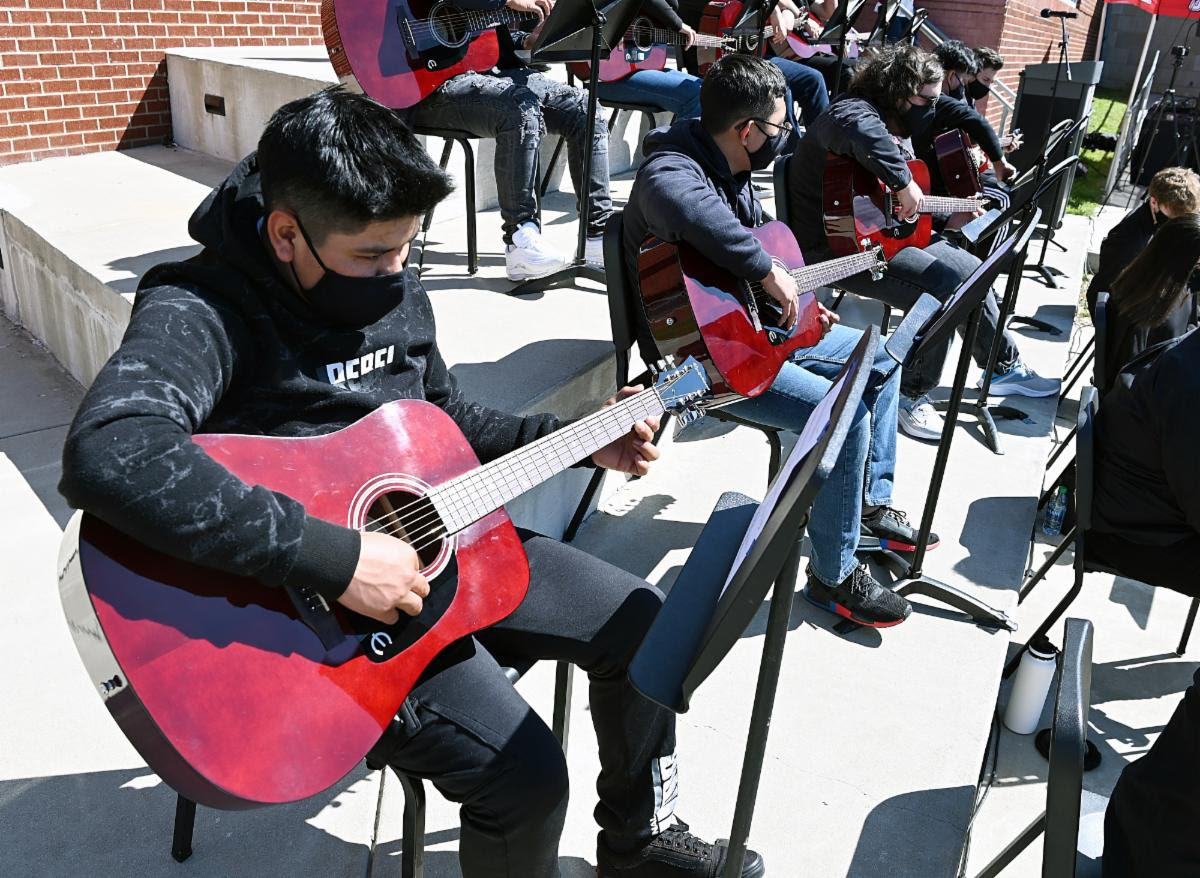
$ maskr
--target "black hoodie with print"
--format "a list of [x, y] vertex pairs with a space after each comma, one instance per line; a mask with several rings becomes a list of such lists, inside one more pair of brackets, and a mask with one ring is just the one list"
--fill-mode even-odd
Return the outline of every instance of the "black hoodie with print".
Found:
[[557, 429], [558, 421], [550, 415], [516, 417], [465, 400], [437, 349], [431, 302], [412, 272], [396, 307], [372, 325], [350, 329], [329, 326], [279, 276], [260, 231], [264, 211], [255, 155], [250, 156], [195, 210], [188, 231], [205, 249], [190, 261], [157, 265], [142, 278], [124, 340], [87, 392], [65, 442], [61, 492], [68, 501], [151, 547], [174, 556], [276, 586], [304, 582], [334, 600], [348, 585], [358, 561], [359, 533], [308, 515], [296, 499], [242, 482], [190, 441], [193, 433], [216, 432], [293, 437], [326, 434], [351, 424], [392, 399], [425, 399], [451, 415], [484, 463]]

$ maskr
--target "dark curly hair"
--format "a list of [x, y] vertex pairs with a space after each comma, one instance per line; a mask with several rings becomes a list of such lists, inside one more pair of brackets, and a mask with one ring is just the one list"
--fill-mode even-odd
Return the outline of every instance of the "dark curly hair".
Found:
[[873, 51], [860, 59], [848, 90], [851, 95], [868, 100], [887, 111], [894, 111], [906, 100], [919, 93], [923, 86], [934, 83], [940, 83], [944, 74], [943, 68], [932, 54], [910, 45], [897, 44], [883, 47]]
[[975, 56], [979, 69], [990, 68], [997, 71], [1001, 70], [1004, 65], [1004, 60], [1000, 53], [994, 49], [987, 47], [979, 47], [974, 50]]
[[964, 75], [973, 75], [979, 72], [980, 66], [974, 51], [963, 42], [956, 40], [950, 40], [936, 47], [935, 52], [937, 58], [945, 71], [952, 71]]

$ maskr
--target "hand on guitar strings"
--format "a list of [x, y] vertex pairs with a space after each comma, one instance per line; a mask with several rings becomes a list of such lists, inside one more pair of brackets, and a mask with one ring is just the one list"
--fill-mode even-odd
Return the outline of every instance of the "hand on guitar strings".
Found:
[[338, 602], [351, 611], [391, 625], [399, 620], [399, 610], [410, 616], [417, 616], [423, 608], [423, 599], [429, 595], [430, 588], [420, 569], [418, 554], [403, 540], [381, 532], [366, 531], [362, 533], [359, 559], [352, 580], [344, 593], [338, 598]]
[[925, 194], [915, 180], [910, 180], [909, 184], [894, 193], [899, 204], [897, 215], [902, 222], [906, 222], [915, 218], [919, 212], [922, 199]]
[[690, 49], [695, 42], [696, 34], [694, 29], [685, 23], [681, 28], [679, 32], [686, 39], [682, 47], [685, 50]]
[[795, 279], [787, 269], [776, 262], [768, 275], [761, 280], [761, 284], [765, 292], [780, 305], [782, 313], [779, 326], [790, 330], [796, 322], [799, 312], [799, 292]]
[[[626, 435], [595, 452], [590, 459], [597, 467], [640, 476], [648, 475], [651, 462], [659, 458], [660, 452], [653, 443], [654, 435], [660, 424], [660, 418], [656, 416], [635, 423]], [[619, 401], [638, 393], [645, 389], [640, 385], [623, 387], [616, 396], [606, 401], [605, 408], [615, 405]]]
[[549, 14], [553, 6], [553, 0], [507, 0], [506, 6], [515, 12], [536, 15], [538, 18], [538, 24], [539, 28]]

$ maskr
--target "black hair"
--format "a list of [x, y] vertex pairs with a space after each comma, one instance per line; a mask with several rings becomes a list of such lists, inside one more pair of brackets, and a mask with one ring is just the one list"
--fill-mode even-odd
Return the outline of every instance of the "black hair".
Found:
[[860, 59], [848, 90], [851, 95], [865, 99], [875, 104], [886, 112], [893, 113], [908, 99], [919, 94], [923, 86], [941, 82], [944, 70], [933, 55], [912, 45], [894, 44], [873, 50]]
[[1004, 60], [997, 50], [987, 47], [979, 47], [974, 50], [975, 56], [979, 69], [990, 68], [997, 71], [1001, 70], [1004, 65]]
[[257, 159], [266, 211], [283, 208], [298, 214], [316, 244], [333, 232], [354, 234], [371, 222], [424, 215], [454, 189], [450, 178], [435, 164], [408, 127], [395, 112], [364, 95], [345, 90], [342, 86], [334, 86], [283, 105], [271, 116], [258, 143]]
[[767, 119], [775, 110], [776, 101], [788, 95], [786, 83], [780, 70], [760, 57], [743, 54], [726, 54], [709, 69], [703, 80], [700, 91], [701, 123], [707, 132], [714, 135], [719, 134], [750, 118]]
[[1147, 246], [1118, 276], [1112, 284], [1111, 295], [1113, 306], [1138, 329], [1161, 326], [1189, 292], [1188, 282], [1200, 259], [1200, 214], [1185, 214], [1160, 225]]
[[962, 74], [973, 75], [979, 72], [980, 65], [973, 50], [960, 40], [949, 40], [935, 47], [935, 54], [945, 71], [952, 71]]

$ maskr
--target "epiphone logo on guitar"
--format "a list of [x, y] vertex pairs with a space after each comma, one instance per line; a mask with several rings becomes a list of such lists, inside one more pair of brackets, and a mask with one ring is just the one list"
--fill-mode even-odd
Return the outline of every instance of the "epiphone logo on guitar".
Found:
[[370, 650], [375, 656], [382, 657], [393, 642], [391, 635], [385, 632], [376, 632], [371, 635], [369, 642]]

